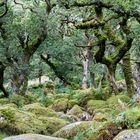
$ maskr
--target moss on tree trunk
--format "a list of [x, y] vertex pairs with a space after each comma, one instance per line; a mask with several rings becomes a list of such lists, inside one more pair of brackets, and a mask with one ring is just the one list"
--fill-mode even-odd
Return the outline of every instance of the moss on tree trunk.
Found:
[[122, 61], [123, 59], [123, 70], [126, 83], [127, 89], [127, 91], [129, 95], [130, 96], [134, 95], [135, 91], [133, 80], [132, 73], [131, 65], [130, 60], [130, 54], [128, 51], [123, 58]]

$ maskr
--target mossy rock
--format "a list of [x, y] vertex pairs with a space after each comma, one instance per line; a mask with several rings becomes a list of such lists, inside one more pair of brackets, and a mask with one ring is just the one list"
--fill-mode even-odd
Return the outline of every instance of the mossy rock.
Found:
[[109, 114], [105, 113], [96, 113], [93, 118], [93, 121], [97, 121], [102, 122], [111, 120], [111, 116]]
[[79, 115], [83, 113], [84, 112], [80, 106], [76, 105], [74, 105], [74, 107], [66, 113], [69, 115], [73, 115], [79, 117]]
[[74, 99], [70, 100], [69, 101], [69, 108], [71, 108], [75, 105], [78, 105], [78, 100]]
[[60, 111], [65, 112], [69, 109], [69, 100], [64, 98], [60, 98], [60, 99], [55, 100], [53, 104], [54, 105], [49, 106], [49, 108], [51, 108], [56, 111], [58, 112], [62, 112]]
[[14, 136], [3, 139], [4, 140], [66, 140], [66, 139], [54, 137], [42, 135], [36, 134], [24, 134], [22, 135]]
[[140, 130], [136, 130], [132, 129], [130, 130], [125, 130], [119, 133], [113, 140], [140, 140]]
[[83, 111], [82, 107], [81, 107], [77, 105], [75, 105], [72, 109], [67, 112], [67, 115], [71, 115], [76, 117], [80, 120], [78, 121], [83, 120], [91, 120], [91, 117], [87, 112]]
[[40, 117], [38, 116], [51, 117], [57, 117], [58, 116], [56, 112], [54, 110], [47, 108], [43, 106], [39, 103], [32, 103], [34, 104], [29, 104], [24, 106], [23, 109], [29, 112], [33, 113], [37, 116]]
[[118, 128], [114, 123], [110, 122], [105, 122], [107, 123], [104, 123], [99, 127], [94, 130], [93, 129], [90, 133], [86, 133], [89, 134], [87, 136], [87, 140], [112, 140], [114, 137], [115, 136], [122, 130], [118, 129]]
[[113, 109], [109, 108], [105, 107], [107, 108], [103, 108], [97, 109], [95, 110], [95, 114], [98, 113], [103, 113], [101, 114], [105, 113], [109, 113], [113, 111]]
[[130, 101], [130, 97], [129, 97], [125, 95], [118, 95], [110, 97], [107, 101], [110, 107], [115, 107], [116, 104], [119, 104], [119, 101], [117, 100], [120, 100], [125, 103], [128, 103]]
[[27, 112], [19, 110], [16, 108], [3, 106], [3, 108], [1, 105], [0, 110], [0, 130], [5, 131], [3, 132], [7, 132], [11, 134], [15, 134], [30, 133], [40, 133], [47, 134], [47, 130], [44, 128], [46, 128], [44, 124], [43, 125], [42, 121], [38, 120], [38, 119], [34, 114]]
[[127, 104], [130, 100], [130, 97], [129, 97], [125, 95], [115, 95], [117, 96], [113, 96], [108, 99], [107, 102], [109, 105], [109, 107], [115, 110], [116, 110], [116, 114], [122, 112], [123, 110], [124, 112], [127, 106]]
[[102, 100], [89, 100], [87, 104], [87, 111], [91, 114], [95, 113], [97, 109], [101, 109], [109, 107], [108, 106], [107, 102]]
[[57, 131], [61, 128], [64, 127], [64, 126], [69, 124], [69, 122], [65, 120], [54, 117], [39, 117], [38, 119], [42, 121], [43, 123], [44, 124], [45, 124], [46, 129], [49, 134], [52, 134]]
[[97, 122], [89, 121], [80, 121], [82, 122], [78, 122], [70, 124], [66, 126], [65, 126], [55, 133], [53, 134], [54, 136], [61, 137], [69, 139], [74, 139], [74, 138], [77, 134], [81, 132], [85, 132], [89, 130], [90, 132], [90, 129], [93, 129], [100, 126], [101, 124]]
[[71, 123], [76, 122], [80, 119], [79, 118], [73, 115], [69, 115], [62, 112], [58, 112], [59, 118], [67, 121]]

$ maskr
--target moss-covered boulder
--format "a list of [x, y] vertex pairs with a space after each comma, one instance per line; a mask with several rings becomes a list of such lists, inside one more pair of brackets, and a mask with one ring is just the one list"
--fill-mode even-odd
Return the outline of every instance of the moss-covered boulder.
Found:
[[95, 113], [96, 110], [99, 109], [107, 108], [108, 106], [107, 102], [102, 100], [89, 100], [87, 104], [87, 111], [91, 114]]
[[47, 134], [47, 131], [44, 123], [35, 116], [34, 114], [27, 112], [19, 110], [16, 108], [11, 107], [7, 106], [1, 106], [0, 109], [0, 130], [5, 131], [3, 132], [7, 132], [11, 134], [15, 134], [28, 133], [36, 133]]
[[[115, 109], [115, 108], [119, 108], [123, 109], [123, 107], [125, 107], [125, 103], [128, 103], [130, 101], [130, 97], [125, 95], [115, 95], [117, 96], [113, 96], [108, 99], [107, 102], [109, 105], [109, 107]], [[124, 105], [123, 104], [124, 102]]]
[[109, 114], [105, 113], [96, 113], [93, 118], [93, 121], [99, 121], [100, 122], [107, 121], [111, 120], [111, 116]]
[[85, 140], [111, 140], [121, 131], [114, 123], [110, 122], [104, 122], [106, 123], [101, 123], [103, 124], [99, 127], [95, 127], [97, 128], [91, 130], [91, 131], [86, 134], [87, 138], [86, 136], [87, 139]]
[[58, 115], [54, 110], [47, 108], [43, 106], [39, 103], [32, 103], [34, 104], [29, 104], [24, 106], [23, 109], [29, 112], [33, 113], [37, 116], [43, 116], [46, 117], [44, 116], [49, 117], [57, 117]]
[[62, 112], [60, 111], [65, 112], [70, 108], [69, 105], [69, 100], [64, 98], [60, 98], [60, 99], [55, 100], [53, 104], [54, 105], [49, 106], [49, 108], [51, 108], [56, 111], [58, 112]]
[[69, 139], [74, 139], [74, 137], [78, 135], [78, 133], [82, 132], [86, 133], [84, 132], [91, 131], [89, 130], [96, 128], [94, 127], [99, 127], [100, 125], [101, 124], [96, 122], [90, 121], [80, 121], [82, 122], [78, 122], [70, 124], [66, 126], [65, 126], [55, 133], [54, 132], [54, 136], [61, 137]]
[[46, 129], [49, 134], [52, 134], [57, 131], [61, 128], [64, 127], [64, 126], [69, 124], [69, 122], [65, 120], [54, 117], [39, 117], [38, 119], [42, 121], [43, 123], [44, 124], [45, 124]]
[[73, 115], [69, 115], [62, 112], [58, 112], [58, 115], [60, 119], [63, 119], [70, 122], [71, 123], [76, 122], [80, 119], [79, 118]]
[[135, 130], [131, 129], [133, 130], [125, 130], [119, 133], [113, 140], [140, 140], [140, 130]]
[[4, 140], [65, 140], [67, 139], [53, 137], [47, 136], [36, 134], [24, 134], [22, 135], [14, 136], [3, 139]]
[[74, 105], [74, 107], [70, 110], [67, 112], [67, 115], [77, 116], [76, 117], [80, 119], [78, 120], [91, 120], [92, 117], [86, 112], [84, 111], [83, 110], [80, 106], [76, 105]]

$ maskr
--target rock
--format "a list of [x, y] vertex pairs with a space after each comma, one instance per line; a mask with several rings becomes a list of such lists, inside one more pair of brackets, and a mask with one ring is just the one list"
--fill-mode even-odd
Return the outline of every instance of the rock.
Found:
[[63, 127], [69, 124], [69, 122], [65, 120], [54, 117], [39, 117], [38, 119], [42, 121], [45, 126], [45, 128], [49, 134], [53, 134], [54, 133]]
[[90, 121], [79, 121], [81, 122], [77, 122], [70, 124], [66, 126], [65, 126], [55, 133], [54, 132], [54, 136], [61, 137], [69, 139], [74, 139], [74, 138], [77, 134], [81, 132], [85, 132], [91, 129], [95, 129], [93, 128], [97, 126], [99, 127], [100, 126], [99, 123], [94, 122]]
[[56, 111], [59, 112], [66, 112], [69, 107], [69, 100], [64, 98], [59, 98], [61, 99], [58, 99], [54, 101], [53, 105], [49, 106], [49, 108], [51, 108]]
[[84, 112], [80, 106], [76, 105], [74, 105], [74, 107], [66, 113], [69, 115], [73, 115], [78, 117], [80, 113], [81, 114]]
[[89, 100], [87, 104], [87, 110], [89, 113], [93, 115], [93, 113], [95, 113], [97, 109], [102, 109], [108, 107], [108, 105], [106, 101], [100, 100]]
[[87, 132], [86, 137], [87, 139], [85, 140], [111, 140], [115, 137], [113, 136], [116, 136], [120, 131], [116, 125], [114, 123], [110, 122], [104, 122], [106, 123], [101, 123], [103, 124], [99, 127], [97, 127], [90, 132]]
[[109, 121], [110, 119], [110, 118], [109, 114], [105, 113], [96, 113], [93, 118], [93, 121], [100, 121], [98, 122]]
[[11, 134], [15, 134], [30, 133], [37, 133], [46, 134], [48, 133], [46, 129], [45, 124], [41, 123], [43, 122], [37, 118], [34, 114], [24, 111], [22, 111], [17, 108], [15, 108], [7, 106], [1, 106], [0, 109], [0, 130], [5, 131], [3, 132], [7, 132]]
[[140, 140], [140, 130], [135, 130], [131, 129], [133, 130], [125, 130], [119, 133], [113, 140]]
[[63, 112], [57, 112], [59, 116], [60, 119], [63, 119], [72, 123], [78, 121], [80, 119], [76, 117], [76, 116], [64, 114]]
[[73, 105], [75, 106], [70, 110], [67, 112], [67, 115], [77, 116], [75, 117], [79, 118], [79, 122], [81, 120], [83, 120], [87, 121], [92, 119], [92, 118], [87, 112], [83, 111], [81, 107], [77, 105]]
[[23, 109], [32, 113], [33, 113], [38, 116], [51, 117], [58, 117], [58, 114], [53, 110], [42, 106], [41, 104], [37, 103], [32, 103], [34, 104], [29, 104], [24, 106]]
[[2, 139], [5, 140], [65, 140], [67, 139], [53, 137], [47, 136], [36, 134], [24, 134], [22, 135], [14, 136]]
[[114, 114], [112, 115], [117, 115], [122, 112], [126, 110], [127, 108], [127, 104], [130, 100], [130, 97], [129, 97], [125, 95], [115, 95], [117, 96], [113, 96], [108, 99], [107, 102], [109, 106], [109, 108], [113, 109], [114, 110]]

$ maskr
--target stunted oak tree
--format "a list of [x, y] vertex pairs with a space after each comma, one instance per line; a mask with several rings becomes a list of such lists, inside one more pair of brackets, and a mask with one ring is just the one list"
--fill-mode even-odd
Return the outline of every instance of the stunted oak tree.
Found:
[[[118, 88], [115, 79], [115, 73], [117, 64], [123, 59], [123, 65], [125, 78], [127, 86], [127, 90], [129, 95], [133, 95], [135, 91], [133, 82], [132, 78], [132, 74], [131, 67], [129, 59], [129, 51], [132, 46], [134, 39], [134, 33], [131, 27], [131, 19], [135, 19], [139, 24], [140, 20], [140, 16], [139, 12], [130, 8], [131, 9], [126, 9], [122, 6], [114, 4], [110, 2], [104, 2], [101, 0], [94, 0], [96, 1], [80, 2], [75, 2], [69, 6], [67, 5], [66, 9], [67, 8], [76, 7], [93, 9], [94, 13], [93, 11], [88, 18], [87, 16], [86, 19], [83, 19], [82, 23], [78, 23], [75, 25], [77, 29], [88, 30], [88, 29], [92, 29], [94, 33], [93, 33], [96, 37], [96, 41], [95, 41], [91, 44], [98, 47], [98, 49], [94, 55], [95, 58], [97, 63], [105, 64], [108, 68], [110, 84], [115, 94], [119, 93], [118, 92]], [[110, 54], [107, 53], [109, 47], [110, 51], [111, 50]]]

